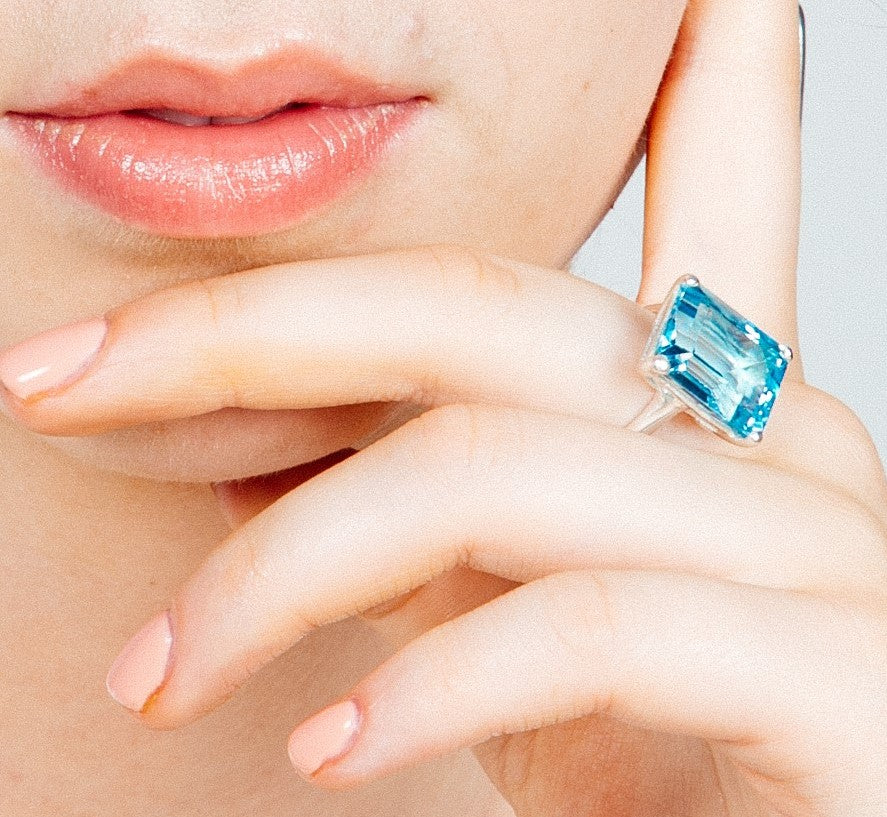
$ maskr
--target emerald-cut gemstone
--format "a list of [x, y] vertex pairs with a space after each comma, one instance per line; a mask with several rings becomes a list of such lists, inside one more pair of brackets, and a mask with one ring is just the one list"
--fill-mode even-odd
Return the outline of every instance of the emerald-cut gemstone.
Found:
[[704, 422], [731, 439], [751, 442], [759, 439], [766, 425], [792, 355], [791, 350], [764, 332], [701, 285], [696, 278], [688, 276], [678, 282], [662, 309], [645, 352], [645, 372], [652, 383], [675, 395]]

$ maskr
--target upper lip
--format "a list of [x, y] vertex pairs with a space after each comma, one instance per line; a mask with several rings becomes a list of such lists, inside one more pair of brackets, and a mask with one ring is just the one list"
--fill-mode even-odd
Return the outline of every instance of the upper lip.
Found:
[[340, 59], [300, 44], [289, 44], [259, 58], [236, 63], [198, 61], [157, 49], [149, 49], [107, 68], [89, 83], [66, 89], [64, 98], [51, 98], [44, 104], [16, 112], [62, 117], [81, 117], [130, 110], [165, 108], [201, 116], [258, 117], [292, 103], [309, 103], [352, 107], [391, 102], [401, 102], [421, 96], [416, 89], [376, 79], [346, 67]]

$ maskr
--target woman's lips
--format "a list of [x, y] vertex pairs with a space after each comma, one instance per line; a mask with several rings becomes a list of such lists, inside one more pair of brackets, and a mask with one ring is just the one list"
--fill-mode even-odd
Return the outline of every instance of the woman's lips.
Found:
[[[420, 97], [405, 100], [346, 107], [313, 103], [286, 108], [256, 121], [240, 124], [182, 124], [153, 117], [144, 111], [120, 111], [84, 116], [9, 113], [6, 119], [38, 166], [62, 187], [128, 223], [171, 237], [214, 237], [255, 235], [291, 226], [310, 211], [328, 203], [373, 169], [395, 136], [404, 131], [425, 103]], [[242, 109], [217, 115], [243, 118]]]

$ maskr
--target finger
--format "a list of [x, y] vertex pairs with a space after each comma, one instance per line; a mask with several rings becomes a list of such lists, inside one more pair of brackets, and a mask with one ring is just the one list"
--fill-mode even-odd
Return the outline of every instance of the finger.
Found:
[[[589, 714], [609, 715], [646, 729], [696, 736], [719, 744], [714, 751], [740, 763], [742, 771], [769, 779], [799, 780], [798, 795], [840, 797], [815, 772], [836, 767], [842, 769], [845, 811], [828, 802], [833, 813], [854, 813], [880, 789], [887, 766], [887, 739], [872, 716], [882, 711], [884, 651], [874, 617], [869, 621], [810, 597], [674, 574], [631, 571], [564, 572], [523, 586], [416, 639], [365, 679], [343, 700], [294, 730], [287, 748], [296, 768], [322, 785], [344, 786], [377, 778], [403, 766], [508, 733], [524, 731]], [[877, 760], [860, 761], [860, 746]]]
[[[457, 567], [413, 590], [361, 612], [362, 617], [367, 621], [392, 644], [400, 646], [419, 633], [465, 612], [511, 589], [515, 583], [463, 567]], [[212, 484], [224, 518], [233, 530], [260, 513], [283, 496], [309, 479], [357, 452], [353, 449], [345, 449], [314, 461], [280, 472], [244, 479]]]
[[[25, 400], [4, 389], [1, 405], [23, 424], [40, 433], [69, 435], [101, 433], [122, 426], [203, 414], [220, 408], [293, 409], [394, 399], [409, 408], [475, 401], [551, 411], [624, 425], [644, 407], [652, 394], [636, 367], [654, 319], [649, 311], [610, 291], [569, 274], [483, 256], [462, 248], [432, 248], [383, 255], [277, 265], [190, 283], [146, 295], [107, 314], [107, 334], [94, 322], [80, 325], [73, 342], [59, 328], [10, 349], [0, 359], [0, 378], [36, 390]], [[859, 491], [872, 481], [857, 463], [877, 461], [876, 453], [861, 459], [855, 425], [848, 433], [820, 411], [809, 390], [787, 382], [771, 415], [766, 445], [741, 451], [682, 416], [655, 433], [696, 448], [761, 459]], [[59, 376], [57, 353], [61, 349], [75, 379], [55, 389], [45, 388], [47, 376]], [[82, 366], [71, 363], [73, 351], [87, 341], [102, 342], [96, 357]]]
[[[456, 402], [478, 402], [545, 410], [625, 425], [650, 400], [651, 389], [638, 372], [638, 363], [654, 317], [630, 300], [569, 274], [478, 255], [459, 248], [428, 248], [384, 255], [280, 265], [193, 282], [146, 295], [108, 314], [108, 329], [95, 358], [75, 371], [74, 380], [48, 390], [43, 376], [59, 376], [55, 352], [77, 348], [77, 340], [102, 340], [95, 322], [79, 325], [76, 341], [64, 340], [72, 326], [47, 332], [6, 351], [0, 361], [2, 382], [36, 390], [23, 400], [4, 388], [2, 403], [14, 418], [41, 434], [99, 434], [118, 427], [203, 414], [222, 408], [291, 409], [391, 400], [424, 407]], [[834, 456], [858, 447], [843, 434], [829, 435], [833, 451], [824, 457], [821, 442], [825, 430], [819, 418], [809, 418], [804, 392], [787, 383], [771, 416], [766, 445], [741, 451], [682, 416], [655, 433], [696, 448], [777, 461], [792, 469], [856, 483], [853, 456]]]
[[[49, 434], [91, 434], [127, 425], [192, 416], [228, 406], [256, 409], [292, 409], [375, 401], [410, 400], [424, 404], [474, 400], [549, 409], [625, 424], [649, 398], [649, 388], [635, 372], [653, 317], [625, 298], [567, 273], [505, 262], [460, 250], [433, 248], [387, 255], [285, 264], [192, 282], [144, 296], [108, 313], [108, 333], [97, 357], [73, 384], [46, 390], [45, 373], [58, 374], [55, 361], [45, 359], [49, 341], [40, 343], [40, 361], [26, 360], [20, 346], [8, 351], [0, 365], [4, 384], [28, 395], [21, 400], [7, 391], [6, 402], [32, 429]], [[52, 352], [76, 347], [51, 330]], [[91, 323], [85, 339], [100, 340]], [[29, 370], [16, 377], [15, 366]]]
[[[419, 632], [473, 608], [483, 601], [491, 599], [514, 586], [512, 582], [461, 567], [457, 567], [400, 596], [363, 611], [361, 615], [393, 643], [405, 643], [403, 628], [392, 623], [409, 614], [408, 632]], [[219, 502], [223, 517], [233, 531], [304, 482], [357, 452], [353, 449], [345, 449], [309, 463], [279, 472], [255, 477], [213, 484], [212, 488]]]
[[[615, 293], [569, 274], [484, 256], [462, 248], [430, 247], [410, 252], [278, 265], [189, 283], [143, 296], [107, 314], [107, 335], [93, 322], [55, 329], [7, 350], [0, 359], [0, 375], [5, 385], [24, 385], [31, 395], [23, 400], [4, 388], [1, 405], [19, 421], [42, 434], [96, 434], [129, 425], [201, 414], [222, 408], [289, 409], [388, 400], [426, 406], [475, 401], [548, 410], [625, 425], [650, 399], [650, 389], [637, 372], [637, 363], [653, 322], [649, 311]], [[755, 456], [799, 473], [807, 472], [856, 492], [870, 484], [870, 467], [861, 475], [857, 427], [848, 434], [810, 400], [810, 391], [785, 384], [770, 419], [766, 446], [741, 451], [685, 418], [677, 418], [656, 434], [699, 448], [742, 456]], [[75, 377], [55, 389], [46, 388], [46, 376], [59, 377], [59, 349]], [[102, 342], [95, 357], [80, 367], [73, 352], [88, 341]], [[875, 451], [863, 459], [881, 469]], [[64, 331], [80, 328], [72, 342]]]
[[[795, 280], [800, 204], [800, 78], [797, 1], [789, 0], [761, 3], [754, 0], [690, 0], [649, 124], [646, 186], [643, 279], [638, 297], [639, 303], [661, 302], [677, 276], [688, 271], [697, 275], [717, 294], [771, 334], [797, 349]], [[800, 377], [800, 366], [792, 366], [788, 376]]]
[[[661, 568], [774, 586], [860, 595], [887, 574], [879, 527], [854, 502], [786, 474], [759, 465], [686, 450], [655, 439], [581, 419], [541, 413], [459, 405], [433, 409], [298, 487], [237, 530], [191, 576], [171, 604], [172, 650], [166, 673], [150, 672], [151, 688], [125, 691], [126, 703], [159, 728], [175, 727], [218, 705], [252, 674], [317, 626], [337, 620], [401, 595], [458, 564], [520, 582], [561, 570], [592, 567]], [[161, 633], [154, 621], [148, 632]]]

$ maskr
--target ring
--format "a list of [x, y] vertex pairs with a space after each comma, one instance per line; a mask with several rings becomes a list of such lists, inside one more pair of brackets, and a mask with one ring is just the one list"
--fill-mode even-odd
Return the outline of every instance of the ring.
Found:
[[655, 321], [640, 361], [640, 372], [656, 392], [650, 401], [625, 428], [640, 432], [649, 432], [680, 412], [687, 412], [701, 425], [733, 443], [749, 446], [760, 442], [793, 352], [788, 346], [775, 340], [704, 287], [694, 275], [682, 275], [676, 282], [658, 309]]

